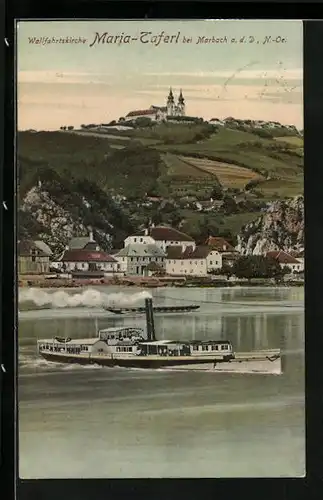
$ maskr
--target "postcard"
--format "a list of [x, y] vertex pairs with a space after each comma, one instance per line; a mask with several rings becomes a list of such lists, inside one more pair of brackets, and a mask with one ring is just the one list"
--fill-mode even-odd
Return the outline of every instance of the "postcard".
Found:
[[16, 24], [18, 227], [17, 256], [18, 283], [19, 405], [19, 476], [23, 479], [64, 478], [176, 478], [301, 477], [305, 474], [303, 114], [302, 22], [296, 21], [183, 20], [67, 21], [21, 21]]

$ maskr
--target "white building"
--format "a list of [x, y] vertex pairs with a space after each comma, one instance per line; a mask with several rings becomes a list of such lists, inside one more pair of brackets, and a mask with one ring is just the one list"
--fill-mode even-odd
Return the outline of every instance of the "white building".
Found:
[[59, 269], [68, 272], [76, 271], [91, 272], [96, 272], [100, 271], [106, 274], [113, 274], [120, 273], [120, 266], [117, 260], [105, 252], [93, 250], [66, 250], [57, 264]]
[[157, 246], [165, 252], [169, 246], [180, 246], [184, 251], [187, 247], [191, 247], [195, 248], [195, 244], [194, 240], [190, 236], [175, 229], [169, 227], [163, 226], [151, 226], [150, 228], [130, 236], [125, 239], [124, 242], [125, 247], [129, 245], [136, 244], [141, 244], [146, 245], [148, 244]]
[[188, 247], [184, 250], [180, 247], [168, 247], [167, 251], [166, 266], [166, 274], [180, 276], [178, 275], [191, 276], [207, 276], [210, 271], [222, 268], [222, 255], [218, 251], [206, 246], [198, 246], [196, 247]]
[[299, 272], [304, 270], [304, 261], [303, 263], [299, 261], [299, 260], [287, 253], [283, 251], [270, 251], [272, 252], [267, 252], [266, 256], [269, 257], [273, 258], [279, 262], [281, 269], [288, 268], [290, 272]]
[[153, 243], [145, 243], [139, 242], [137, 243], [133, 243], [127, 244], [124, 248], [114, 255], [114, 257], [117, 261], [120, 267], [120, 271], [128, 275], [141, 275], [148, 276], [150, 273], [149, 268], [151, 263], [154, 263], [160, 267], [160, 269], [165, 269], [165, 263], [166, 253], [158, 246]]

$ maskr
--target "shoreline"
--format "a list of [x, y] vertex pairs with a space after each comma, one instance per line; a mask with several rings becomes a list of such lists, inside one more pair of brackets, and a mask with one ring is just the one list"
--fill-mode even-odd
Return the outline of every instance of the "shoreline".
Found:
[[66, 288], [76, 289], [91, 286], [111, 286], [141, 288], [164, 288], [168, 287], [177, 288], [202, 288], [245, 287], [255, 287], [259, 286], [272, 287], [304, 287], [304, 280], [283, 280], [275, 282], [273, 279], [255, 278], [248, 280], [211, 279], [205, 278], [193, 278], [189, 279], [183, 278], [162, 278], [150, 277], [146, 278], [140, 277], [111, 278], [93, 279], [73, 279], [47, 278], [43, 276], [28, 276], [28, 278], [19, 279], [18, 288], [51, 288], [55, 289]]

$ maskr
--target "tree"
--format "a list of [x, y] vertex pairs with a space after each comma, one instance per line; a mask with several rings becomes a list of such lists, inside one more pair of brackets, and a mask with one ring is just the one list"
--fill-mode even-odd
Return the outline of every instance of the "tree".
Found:
[[280, 265], [276, 259], [271, 258], [263, 256], [258, 256], [252, 255], [250, 256], [241, 256], [233, 265], [232, 270], [232, 274], [239, 278], [245, 278], [249, 279], [254, 278], [275, 278], [277, 279], [282, 277], [285, 271], [281, 269]]
[[227, 195], [225, 195], [223, 199], [223, 204], [222, 208], [227, 215], [229, 215], [237, 212], [237, 205], [235, 201], [231, 196]]
[[222, 200], [223, 198], [223, 193], [222, 189], [220, 185], [214, 185], [211, 192], [210, 197], [215, 200]]
[[150, 118], [146, 117], [140, 117], [135, 120], [136, 126], [144, 128], [149, 127], [152, 125], [152, 120]]

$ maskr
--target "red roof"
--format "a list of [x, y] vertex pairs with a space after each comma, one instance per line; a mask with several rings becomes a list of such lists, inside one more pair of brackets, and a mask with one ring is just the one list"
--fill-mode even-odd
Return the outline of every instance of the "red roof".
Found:
[[233, 246], [227, 242], [224, 238], [220, 237], [217, 237], [209, 236], [206, 241], [205, 243], [206, 245], [214, 247], [216, 250], [221, 251], [225, 251], [234, 252], [235, 250]]
[[157, 226], [150, 229], [149, 234], [154, 240], [159, 241], [175, 241], [173, 242], [180, 241], [189, 241], [194, 242], [193, 238], [186, 234], [182, 232], [172, 228], [163, 226]]
[[299, 264], [299, 262], [298, 260], [287, 253], [283, 251], [269, 251], [271, 252], [267, 252], [266, 256], [269, 257], [276, 259], [279, 263], [284, 264]]
[[104, 252], [99, 251], [77, 250], [66, 250], [61, 260], [61, 261], [66, 262], [118, 262], [112, 256]]
[[[158, 241], [181, 242], [190, 242], [194, 243], [194, 239], [190, 236], [176, 229], [170, 227], [164, 226], [157, 226], [151, 227], [148, 231], [148, 235], [152, 237], [154, 240]], [[136, 237], [141, 236], [147, 236], [144, 230], [132, 235]]]
[[199, 259], [205, 259], [209, 254], [213, 250], [208, 246], [198, 246], [193, 249], [193, 247], [186, 247], [185, 252], [182, 251], [182, 247], [178, 246], [168, 246], [167, 249], [167, 258], [176, 260]]
[[156, 115], [156, 111], [155, 111], [151, 109], [146, 109], [148, 110], [138, 110], [132, 111], [127, 114], [127, 116], [147, 115]]

